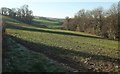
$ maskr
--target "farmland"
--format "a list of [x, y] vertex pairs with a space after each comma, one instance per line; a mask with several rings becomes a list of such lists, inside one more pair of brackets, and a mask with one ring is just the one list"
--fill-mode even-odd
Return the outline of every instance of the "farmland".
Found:
[[4, 54], [3, 63], [3, 72], [13, 72], [17, 71], [22, 72], [61, 72], [68, 71], [65, 68], [60, 65], [59, 65], [55, 62], [54, 61], [49, 59], [43, 55], [44, 54], [34, 52], [29, 50], [25, 47], [17, 43], [13, 40], [12, 39], [7, 37], [7, 39], [4, 39], [3, 47], [4, 46], [3, 52], [4, 50], [3, 56]]
[[34, 19], [32, 25], [32, 26], [41, 27], [43, 26], [43, 28], [49, 28], [56, 29], [57, 27], [57, 29], [61, 28], [61, 22], [53, 21], [46, 20], [40, 19]]
[[[38, 58], [43, 58], [49, 57], [46, 59], [48, 60], [48, 58], [54, 60], [55, 61], [57, 61], [57, 65], [53, 66], [53, 70], [56, 66], [58, 67], [58, 69], [54, 71], [66, 71], [69, 69], [71, 72], [71, 68], [72, 69], [76, 71], [101, 71], [106, 72], [111, 71], [115, 71], [115, 72], [119, 70], [118, 65], [119, 65], [118, 60], [120, 60], [119, 56], [118, 55], [119, 50], [118, 49], [118, 41], [110, 40], [101, 38], [101, 37], [95, 35], [72, 31], [62, 30], [55, 28], [53, 29], [54, 26], [62, 26], [57, 22], [53, 22], [41, 20], [33, 20], [36, 22], [40, 24], [36, 24], [38, 25], [42, 24], [40, 22], [46, 23], [48, 28], [42, 28], [32, 25], [26, 24], [11, 18], [7, 17], [3, 17], [3, 18], [6, 22], [7, 23], [6, 36], [16, 42], [15, 44], [19, 43], [20, 44], [25, 47], [26, 47], [27, 54], [22, 53], [24, 54], [25, 57], [28, 54], [29, 55], [31, 56], [34, 55], [29, 53], [28, 53], [28, 49], [29, 49], [32, 54], [33, 53], [35, 50], [34, 57], [36, 57], [37, 59], [37, 55], [40, 56], [38, 55], [42, 56]], [[19, 52], [20, 51], [13, 48], [11, 51]], [[64, 67], [60, 65], [59, 67], [59, 64], [64, 64], [65, 67]], [[20, 65], [20, 63], [16, 64], [19, 65]], [[36, 61], [40, 61], [39, 59]], [[65, 68], [67, 67], [67, 70]], [[32, 57], [31, 59], [33, 59]], [[19, 60], [18, 58], [17, 60]], [[40, 64], [39, 62], [38, 64]], [[45, 64], [44, 62], [43, 64]]]

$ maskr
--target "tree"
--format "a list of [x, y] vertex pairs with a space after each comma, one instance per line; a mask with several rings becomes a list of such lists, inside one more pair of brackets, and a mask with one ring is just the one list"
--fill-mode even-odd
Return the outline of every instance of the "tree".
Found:
[[27, 23], [31, 23], [31, 22], [33, 18], [32, 12], [33, 14], [32, 10], [29, 10], [28, 7], [30, 6], [26, 5], [24, 5], [22, 6], [20, 12], [21, 10], [21, 19], [22, 21]]
[[[117, 16], [120, 16], [120, 13], [119, 14], [118, 11], [118, 7], [120, 9], [119, 7], [118, 4], [113, 4], [110, 9], [109, 9], [106, 11], [101, 7], [96, 8], [92, 10], [86, 10], [82, 9], [77, 12], [77, 14], [75, 14], [74, 18], [70, 18], [66, 17], [66, 18], [63, 25], [65, 29], [70, 30], [74, 30], [75, 32], [75, 30], [88, 33], [95, 34], [102, 37], [112, 39], [116, 39], [114, 40], [118, 39], [118, 34], [119, 36], [118, 32], [120, 33], [119, 31], [120, 25], [118, 25], [118, 21], [119, 23], [118, 19], [119, 17]], [[119, 12], [120, 12], [120, 11], [119, 9]]]
[[9, 16], [13, 18], [18, 19], [20, 21], [27, 23], [31, 23], [33, 18], [33, 13], [31, 9], [30, 11], [28, 7], [30, 6], [26, 5], [24, 5], [20, 8], [11, 8], [13, 9], [7, 8], [5, 7], [1, 8], [1, 14], [5, 16]]
[[69, 21], [70, 21], [69, 17], [66, 17], [64, 22], [63, 25], [64, 29], [67, 29], [68, 31], [69, 27]]
[[109, 16], [107, 17], [107, 21], [110, 21], [106, 23], [108, 24], [109, 27], [108, 30], [108, 36], [110, 39], [114, 39], [118, 38], [118, 5], [117, 4], [113, 4], [109, 10], [107, 12]]
[[3, 7], [1, 8], [2, 14], [2, 15], [6, 15], [5, 16], [9, 15], [9, 11], [8, 13], [9, 8]]

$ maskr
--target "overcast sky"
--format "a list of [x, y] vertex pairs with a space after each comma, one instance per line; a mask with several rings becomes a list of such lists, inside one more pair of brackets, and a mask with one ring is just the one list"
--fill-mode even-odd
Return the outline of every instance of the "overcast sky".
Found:
[[25, 4], [29, 5], [29, 9], [31, 9], [32, 10], [34, 15], [41, 16], [50, 17], [59, 18], [63, 18], [67, 16], [72, 17], [73, 17], [75, 13], [76, 13], [81, 9], [93, 9], [98, 7], [101, 6], [105, 9], [111, 8], [109, 7], [114, 3], [116, 3], [120, 0], [0, 0], [0, 8], [3, 7], [14, 8], [18, 8]]

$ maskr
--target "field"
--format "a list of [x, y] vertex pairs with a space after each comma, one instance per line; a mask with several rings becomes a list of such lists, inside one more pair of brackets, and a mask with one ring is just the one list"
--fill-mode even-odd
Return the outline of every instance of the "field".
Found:
[[4, 59], [3, 64], [3, 72], [17, 72], [15, 71], [22, 72], [62, 72], [67, 71], [63, 66], [59, 65], [55, 62], [49, 59], [43, 55], [44, 54], [34, 52], [29, 50], [25, 47], [17, 43], [13, 40], [12, 39], [7, 37], [7, 39], [3, 40], [7, 43], [5, 45], [3, 42], [3, 46], [4, 44], [5, 46], [3, 50], [5, 53], [2, 54], [5, 55], [3, 61]]
[[51, 21], [45, 20], [44, 20], [40, 19], [42, 20], [34, 19], [32, 25], [33, 26], [39, 27], [48, 28], [56, 29], [57, 27], [57, 29], [61, 28], [61, 26], [60, 22]]
[[[40, 58], [48, 57], [48, 58], [58, 62], [57, 63], [59, 64], [63, 64], [70, 70], [72, 69], [76, 71], [101, 71], [105, 72], [112, 71], [118, 71], [119, 69], [119, 64], [118, 62], [120, 59], [118, 55], [119, 50], [118, 49], [118, 41], [104, 39], [100, 37], [95, 35], [87, 34], [81, 32], [77, 32], [62, 30], [55, 28], [54, 29], [52, 28], [57, 26], [56, 25], [59, 27], [61, 27], [58, 22], [53, 22], [41, 20], [33, 20], [38, 22], [36, 23], [43, 22], [48, 27], [44, 28], [41, 28], [33, 25], [29, 25], [18, 21], [13, 19], [11, 20], [7, 17], [3, 17], [6, 18], [8, 25], [7, 24], [6, 34], [8, 35], [5, 35], [18, 43], [19, 43], [25, 47], [31, 51], [35, 51], [36, 54], [40, 53], [46, 55], [43, 57], [41, 56]], [[12, 51], [16, 51], [17, 52], [19, 50], [12, 49]], [[65, 71], [64, 67], [63, 70], [59, 69], [62, 71]], [[59, 67], [61, 68], [63, 66]], [[31, 55], [30, 53], [29, 55]], [[36, 55], [35, 57], [37, 57]], [[55, 65], [54, 67], [56, 67]]]

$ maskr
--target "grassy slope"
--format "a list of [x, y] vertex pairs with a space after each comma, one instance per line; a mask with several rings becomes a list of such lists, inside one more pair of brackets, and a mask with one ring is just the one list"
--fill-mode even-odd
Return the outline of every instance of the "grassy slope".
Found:
[[72, 49], [77, 51], [81, 51], [90, 53], [90, 50], [93, 54], [97, 54], [96, 52], [100, 49], [102, 49], [100, 53], [103, 55], [105, 55], [113, 57], [118, 57], [117, 53], [116, 55], [117, 48], [118, 44], [117, 46], [117, 41], [108, 40], [100, 39], [88, 38], [77, 36], [62, 35], [58, 34], [54, 34], [41, 32], [29, 31], [24, 30], [12, 29], [7, 29], [7, 33], [11, 35], [15, 36], [19, 38], [21, 38], [25, 40], [30, 41], [37, 43], [43, 43], [43, 44], [52, 46], [61, 47], [69, 49]]
[[[17, 43], [13, 40], [12, 39], [7, 37], [5, 41], [4, 39], [5, 47], [3, 45], [3, 49], [6, 50], [4, 56], [5, 54], [4, 58], [5, 57], [3, 61], [4, 61], [3, 64], [4, 68], [3, 66], [3, 72], [17, 72], [15, 71], [22, 72], [65, 72], [66, 70], [63, 66], [59, 65], [54, 61], [51, 60], [45, 56], [41, 53], [39, 53], [33, 52], [29, 50], [23, 46]], [[19, 26], [19, 25], [22, 26], [29, 26], [26, 24], [11, 18], [7, 17], [8, 16], [3, 16], [3, 21], [4, 21], [9, 24], [13, 24]]]
[[[96, 60], [92, 59], [90, 61], [90, 63], [94, 62], [96, 67], [101, 68], [102, 68], [106, 71], [108, 69], [105, 69], [104, 64], [108, 64], [109, 65], [110, 63], [110, 66], [106, 67], [109, 68], [111, 66], [111, 64], [110, 61], [101, 61], [99, 62], [100, 59], [107, 60], [106, 59], [106, 58], [104, 59], [104, 57], [101, 58], [100, 56], [105, 56], [113, 58], [119, 58], [117, 52], [118, 54], [118, 42], [116, 41], [103, 39], [87, 37], [80, 36], [68, 35], [65, 34], [63, 32], [67, 33], [74, 34], [89, 36], [96, 37], [95, 35], [86, 34], [79, 32], [67, 31], [63, 30], [51, 29], [38, 28], [26, 25], [22, 26], [27, 29], [27, 28], [31, 28], [34, 29], [30, 31], [29, 29], [28, 31], [26, 30], [14, 29], [8, 28], [7, 31], [8, 34], [16, 37], [19, 38], [23, 39], [23, 40], [35, 43], [40, 43], [44, 45], [55, 47], [59, 47], [64, 50], [66, 51], [64, 52], [61, 50], [51, 49], [56, 53], [61, 54], [61, 56], [65, 57], [69, 57], [73, 59], [74, 60], [85, 62], [86, 60], [86, 58], [93, 58], [92, 56], [95, 55]], [[111, 71], [117, 71], [116, 66], [113, 61], [112, 65], [113, 64], [112, 67]], [[88, 53], [81, 56], [81, 54], [80, 53]], [[39, 32], [34, 30], [35, 29], [41, 30]], [[45, 32], [42, 30], [49, 31], [51, 32]], [[80, 52], [78, 53], [72, 53], [74, 52]], [[53, 31], [58, 33], [51, 33], [54, 32]], [[58, 34], [62, 32], [62, 33], [64, 34]], [[74, 51], [70, 53], [69, 51]], [[103, 66], [100, 66], [101, 63]], [[97, 61], [98, 63], [95, 62]], [[88, 57], [85, 57], [86, 56]]]
[[20, 72], [64, 72], [65, 70], [65, 68], [64, 68], [60, 65], [55, 64], [54, 61], [51, 60], [44, 56], [43, 54], [34, 52], [29, 50], [23, 46], [19, 44], [18, 44], [10, 38], [8, 38], [6, 39], [6, 43], [5, 45], [9, 48], [7, 48], [5, 53], [6, 57], [4, 58], [3, 67], [3, 72], [17, 72], [15, 71]]
[[[42, 26], [40, 25], [44, 25], [48, 28], [52, 28], [56, 29], [61, 28], [61, 26], [60, 22], [55, 22], [44, 20], [40, 20], [34, 19], [33, 21], [33, 25], [31, 26], [40, 27]], [[18, 21], [14, 19], [10, 18], [6, 16], [3, 16], [3, 19], [1, 20], [6, 21], [6, 19], [8, 23], [13, 23], [17, 24], [26, 25], [25, 23]]]
[[34, 23], [33, 24], [38, 26], [39, 28], [40, 25], [44, 25], [48, 27], [49, 28], [60, 28], [61, 26], [60, 22], [55, 22], [44, 20], [40, 20], [34, 19], [33, 21]]

